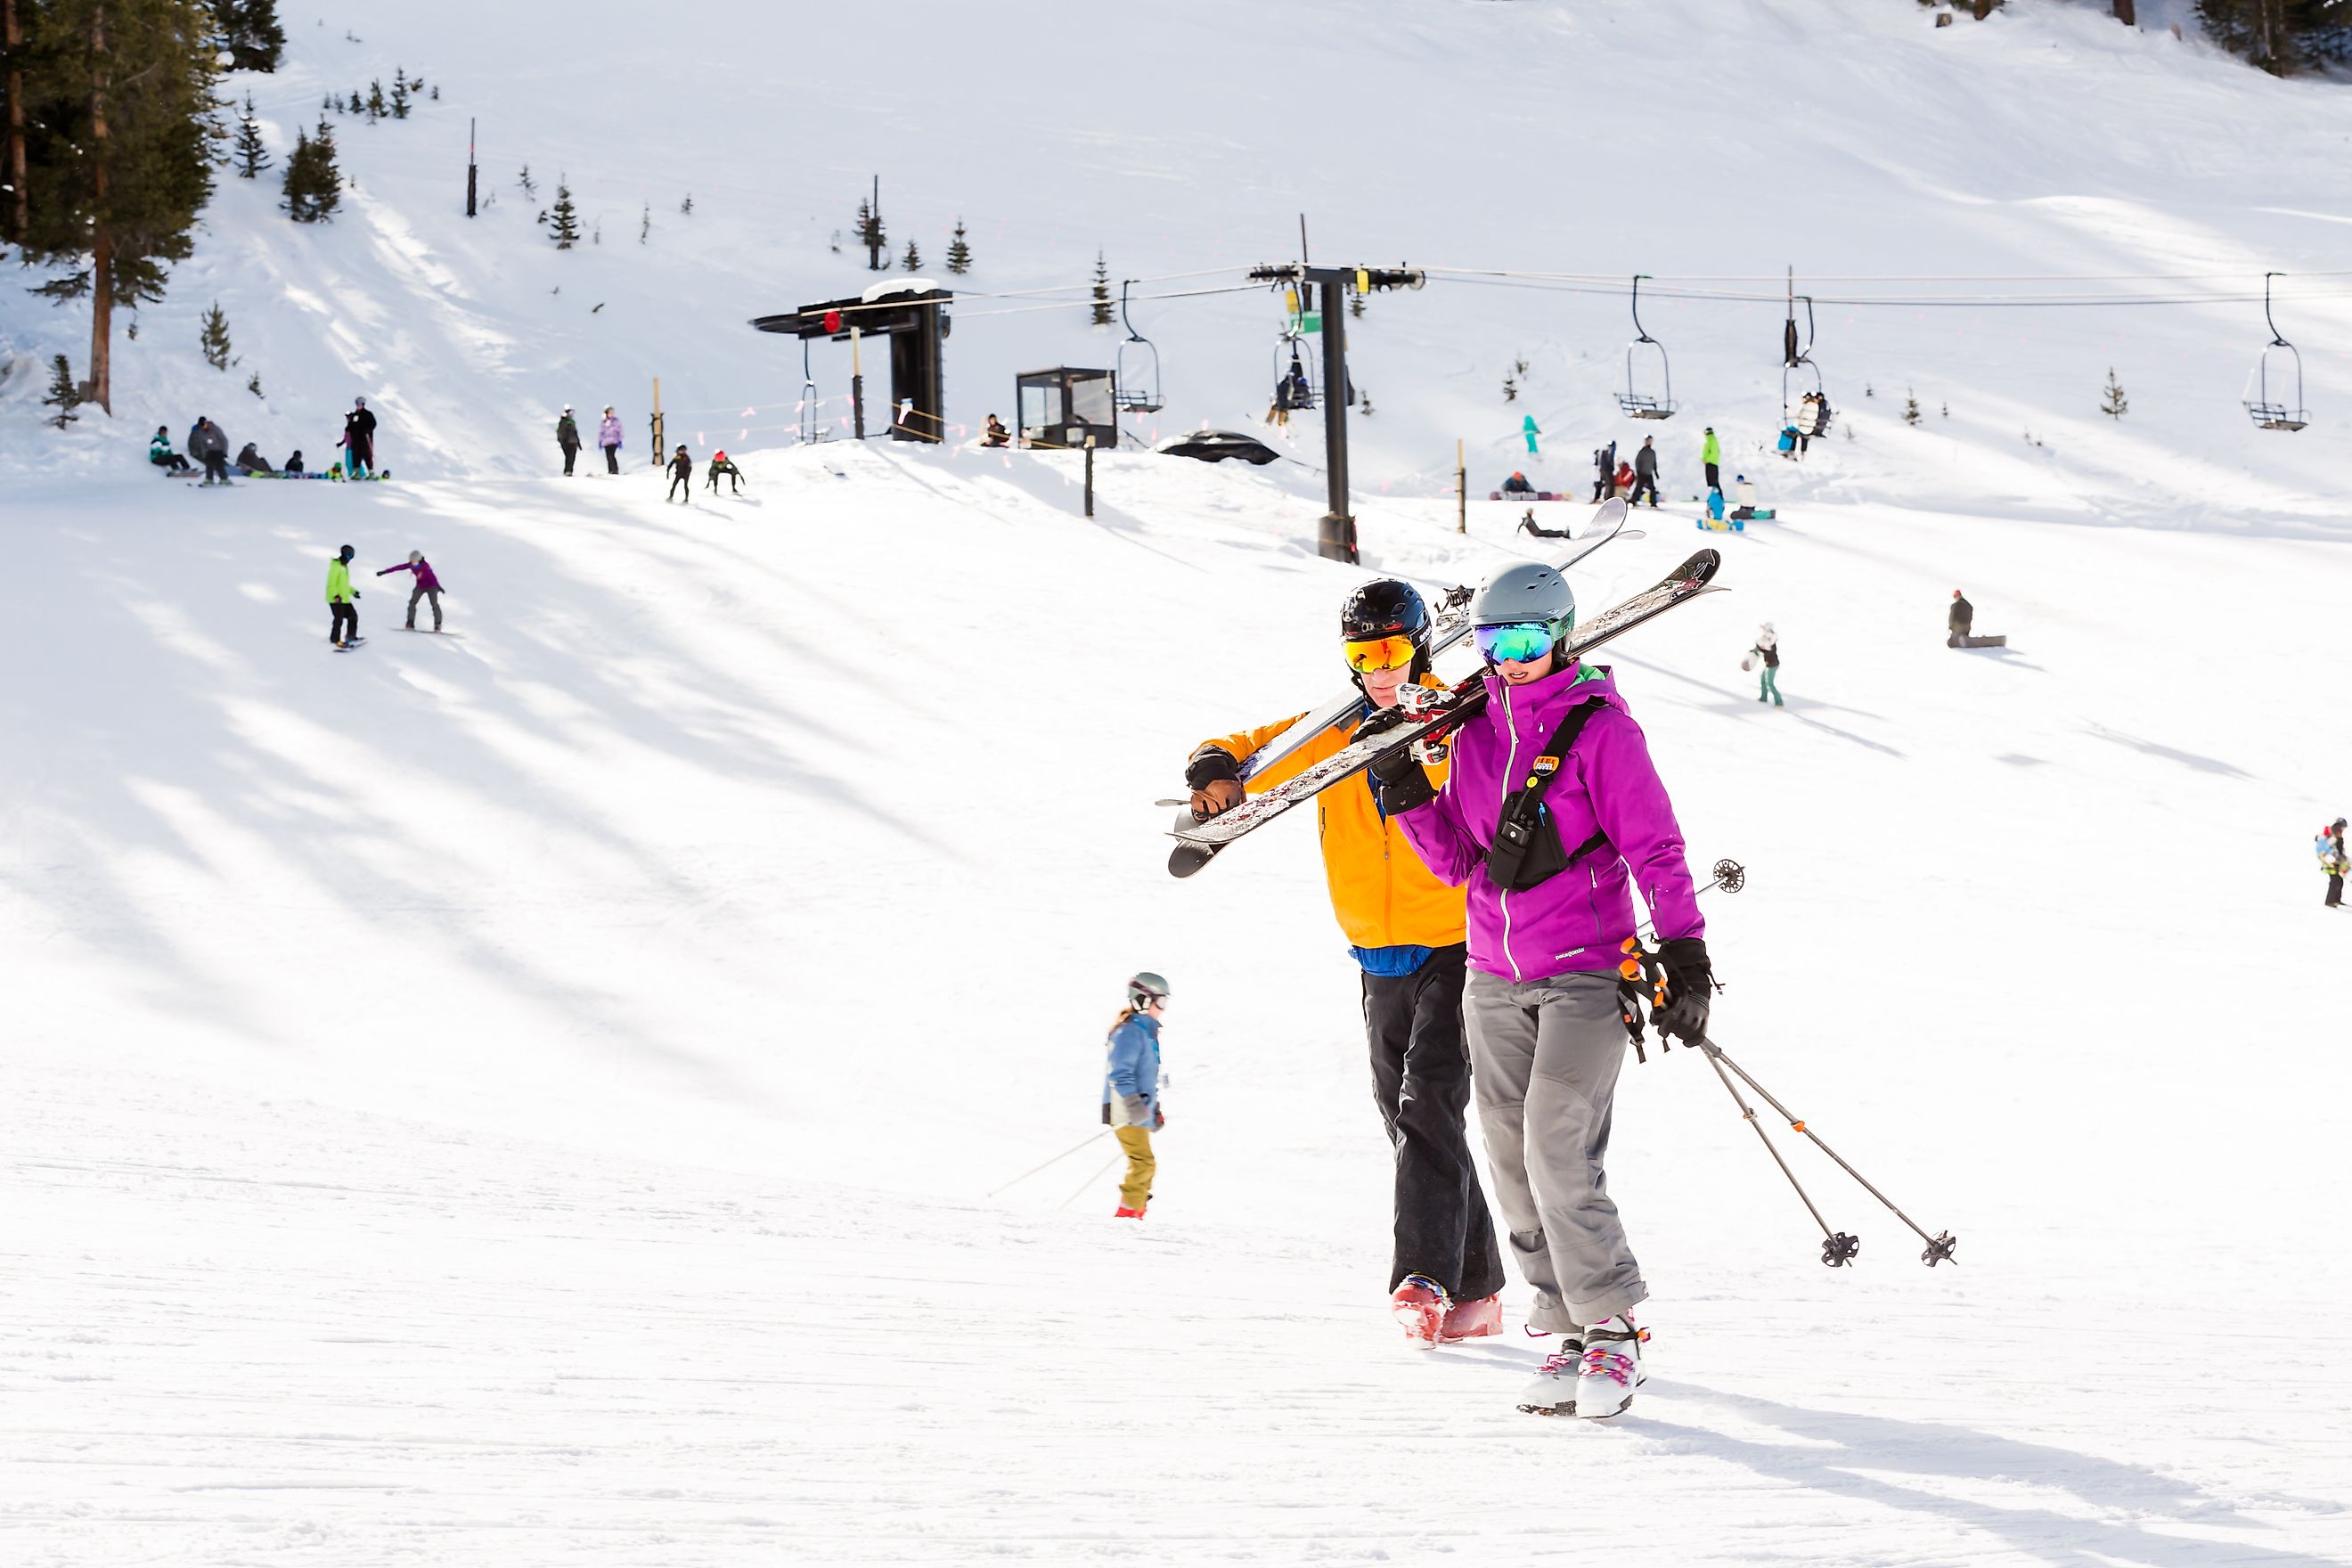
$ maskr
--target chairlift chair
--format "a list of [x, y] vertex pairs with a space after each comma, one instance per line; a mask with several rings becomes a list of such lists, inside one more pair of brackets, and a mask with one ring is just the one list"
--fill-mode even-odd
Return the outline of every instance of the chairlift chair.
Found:
[[1323, 393], [1318, 363], [1320, 355], [1306, 343], [1305, 335], [1293, 328], [1286, 328], [1278, 338], [1275, 356], [1275, 379], [1278, 399], [1284, 387], [1292, 389], [1288, 407], [1293, 411], [1317, 409]]
[[2265, 319], [2273, 332], [2273, 341], [2263, 348], [2254, 368], [2250, 372], [2243, 402], [2256, 426], [2263, 429], [2292, 432], [2305, 428], [2308, 421], [2303, 400], [2303, 381], [2299, 352], [2278, 331], [2272, 312], [2272, 279], [2282, 274], [2266, 271], [2264, 278]]
[[1676, 409], [1671, 388], [1670, 366], [1664, 347], [1646, 332], [1640, 321], [1638, 310], [1639, 283], [1646, 275], [1635, 275], [1633, 283], [1633, 315], [1638, 336], [1627, 346], [1625, 384], [1616, 395], [1622, 412], [1632, 418], [1664, 419], [1671, 417]]
[[1116, 365], [1117, 376], [1115, 402], [1121, 413], [1142, 414], [1157, 413], [1163, 407], [1156, 347], [1135, 330], [1128, 314], [1129, 280], [1121, 281], [1120, 318], [1128, 331], [1128, 339], [1119, 345]]
[[[1797, 411], [1807, 393], [1825, 400], [1825, 386], [1819, 367], [1810, 355], [1814, 338], [1813, 301], [1811, 296], [1801, 296], [1807, 308], [1805, 336], [1801, 348], [1797, 345], [1793, 304], [1785, 328], [1781, 403], [1783, 427], [1796, 424]], [[1813, 435], [1826, 435], [1826, 426]]]

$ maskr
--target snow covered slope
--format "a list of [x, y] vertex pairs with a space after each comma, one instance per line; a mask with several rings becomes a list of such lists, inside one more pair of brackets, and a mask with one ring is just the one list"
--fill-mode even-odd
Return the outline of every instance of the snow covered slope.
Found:
[[[1823, 312], [1821, 356], [1858, 436], [1760, 476], [1786, 521], [1714, 537], [1673, 505], [1579, 573], [1596, 605], [1716, 544], [1730, 587], [1611, 650], [1704, 863], [1736, 855], [1751, 886], [1708, 902], [1725, 1045], [1960, 1255], [1931, 1273], [1901, 1226], [1813, 1160], [1799, 1166], [1863, 1259], [1835, 1274], [1719, 1088], [1682, 1051], [1627, 1070], [1612, 1180], [1655, 1288], [1653, 1382], [1625, 1423], [1562, 1428], [1510, 1413], [1529, 1342], [1412, 1356], [1380, 1315], [1389, 1160], [1365, 1089], [1353, 981], [1304, 821], [1282, 823], [1184, 884], [1164, 877], [1161, 796], [1201, 736], [1290, 713], [1335, 688], [1328, 616], [1356, 573], [1313, 556], [1318, 475], [1108, 456], [1093, 521], [1057, 456], [780, 443], [800, 367], [741, 320], [863, 281], [824, 242], [878, 159], [897, 243], [966, 216], [995, 293], [1081, 278], [1097, 243], [1139, 276], [1283, 258], [1306, 205], [1318, 256], [1626, 273], [2326, 269], [2341, 167], [2258, 168], [2255, 150], [2352, 132], [2337, 97], [2044, 4], [1937, 33], [1908, 5], [1445, 5], [1379, 16], [1328, 5], [1092, 11], [1065, 30], [940, 5], [900, 8], [905, 80], [812, 59], [828, 10], [703, 4], [656, 49], [625, 8], [418, 5], [325, 16], [256, 93], [279, 132], [397, 61], [445, 86], [412, 121], [344, 130], [353, 207], [326, 232], [294, 232], [232, 182], [199, 258], [121, 362], [121, 429], [39, 433], [24, 378], [0, 387], [7, 609], [0, 620], [0, 927], [7, 1241], [0, 1520], [11, 1562], [613, 1563], [1383, 1560], [1468, 1553], [1666, 1562], [2304, 1563], [2352, 1561], [2340, 1443], [2347, 1384], [2342, 921], [2318, 910], [2310, 832], [2343, 809], [2352, 748], [2329, 708], [2352, 563], [2332, 493], [2338, 437], [2258, 436], [2235, 408], [2249, 310]], [[1423, 500], [1461, 433], [1505, 467], [1523, 406], [1570, 452], [1629, 430], [1601, 416], [1623, 301], [1439, 280], [1360, 322], [1365, 563], [1440, 588], [1531, 550], [1510, 507]], [[1171, 975], [1171, 1119], [1151, 1221], [1114, 1229], [1097, 1148], [1014, 1180], [1092, 1131], [1101, 1026], [1134, 967]], [[1724, 430], [1738, 467], [1779, 411], [1773, 309], [1688, 300], [1644, 315], [1677, 353], [1669, 489], [1686, 495], [1700, 423]], [[136, 468], [142, 427], [202, 412], [317, 458], [359, 389], [383, 411], [394, 485], [185, 490]], [[1172, 426], [1262, 408], [1275, 310], [1255, 292], [1164, 305]], [[967, 300], [950, 348], [955, 416], [1000, 406], [1011, 371], [1109, 353], [1069, 311], [993, 316]], [[751, 492], [666, 507], [636, 449], [652, 374], [698, 449], [741, 441]], [[553, 405], [623, 401], [637, 459], [621, 482], [550, 478]], [[1346, 167], [1321, 180], [1303, 125], [1323, 36], [1363, 103]], [[604, 243], [555, 255], [501, 166], [568, 171]], [[272, 400], [258, 405], [194, 358], [194, 312], [217, 291]], [[421, 547], [448, 584], [449, 636], [403, 634], [392, 564]], [[324, 648], [324, 561], [356, 546], [367, 647]], [[1759, 619], [1780, 626], [1788, 710], [1759, 709], [1736, 664]], [[479, 113], [496, 207], [460, 218], [462, 116]], [[1940, 613], [1959, 585], [2006, 655], [1947, 651]], [[0, 310], [17, 353], [72, 347], [67, 317]], [[2343, 392], [2313, 281], [2313, 404]], [[2091, 412], [2109, 362], [2134, 396], [2119, 426]], [[1931, 412], [1914, 431], [1885, 403], [1913, 381]], [[1524, 349], [1529, 402], [1492, 391]]]

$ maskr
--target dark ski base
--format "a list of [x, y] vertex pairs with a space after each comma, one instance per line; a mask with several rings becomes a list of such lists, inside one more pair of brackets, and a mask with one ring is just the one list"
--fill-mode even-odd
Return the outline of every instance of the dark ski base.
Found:
[[367, 640], [363, 637], [357, 637], [341, 644], [331, 644], [331, 650], [339, 652], [349, 651], [362, 646]]

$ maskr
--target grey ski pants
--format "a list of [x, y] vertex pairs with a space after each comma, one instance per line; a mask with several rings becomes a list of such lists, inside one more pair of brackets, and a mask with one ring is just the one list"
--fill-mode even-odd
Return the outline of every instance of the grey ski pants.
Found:
[[1607, 1187], [1603, 1163], [1610, 1134], [1614, 1089], [1627, 1047], [1613, 974], [1574, 973], [1519, 984], [1474, 971], [1465, 990], [1465, 1010], [1474, 1064], [1474, 1087], [1496, 1199], [1510, 1236], [1508, 1250], [1535, 1294], [1527, 1325], [1539, 1331], [1564, 1332], [1628, 1310], [1648, 1296]]

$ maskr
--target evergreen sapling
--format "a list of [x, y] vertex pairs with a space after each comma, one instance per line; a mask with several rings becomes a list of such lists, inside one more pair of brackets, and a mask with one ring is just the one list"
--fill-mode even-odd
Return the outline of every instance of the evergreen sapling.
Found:
[[2111, 366], [2100, 405], [2100, 412], [2118, 421], [2128, 410], [2128, 402], [2124, 389]]
[[74, 411], [81, 402], [79, 391], [72, 377], [68, 359], [64, 353], [54, 355], [52, 374], [48, 394], [42, 401], [44, 405], [57, 407], [59, 413], [46, 417], [46, 422], [62, 430], [79, 417]]
[[560, 174], [555, 204], [551, 209], [551, 230], [557, 249], [573, 249], [582, 235], [577, 223], [577, 213], [563, 175]]
[[966, 228], [963, 221], [959, 216], [946, 256], [947, 268], [951, 275], [961, 276], [969, 272], [971, 263], [971, 254], [966, 237]]
[[215, 300], [203, 318], [200, 337], [200, 345], [205, 362], [217, 370], [226, 371], [230, 364], [231, 346], [228, 326], [221, 305]]
[[256, 179], [260, 172], [271, 166], [258, 127], [252, 97], [249, 92], [245, 102], [235, 143], [235, 159], [239, 176], [249, 180]]
[[1104, 253], [1098, 249], [1097, 261], [1093, 279], [1090, 306], [1090, 325], [1099, 329], [1109, 328], [1115, 320], [1108, 282], [1107, 261]]

